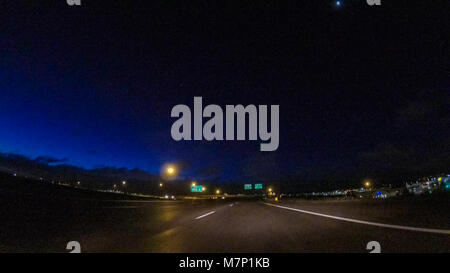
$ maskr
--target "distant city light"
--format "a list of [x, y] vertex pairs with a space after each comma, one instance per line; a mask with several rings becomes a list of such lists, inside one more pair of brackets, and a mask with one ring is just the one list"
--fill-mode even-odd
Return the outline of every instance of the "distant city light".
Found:
[[336, 1], [336, 5], [339, 6], [341, 5], [341, 1]]

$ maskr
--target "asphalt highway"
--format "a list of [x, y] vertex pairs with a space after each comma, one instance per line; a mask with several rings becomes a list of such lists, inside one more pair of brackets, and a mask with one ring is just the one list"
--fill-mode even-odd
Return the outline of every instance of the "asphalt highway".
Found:
[[174, 201], [152, 200], [66, 199], [53, 198], [45, 199], [29, 197], [6, 198], [0, 194], [0, 219], [2, 224], [0, 228], [0, 252], [67, 252], [66, 247], [68, 241], [79, 241], [82, 252], [160, 252], [164, 253], [195, 252], [233, 253], [256, 252], [370, 252], [365, 247], [370, 240], [379, 242], [382, 252], [450, 252], [450, 215], [446, 204], [432, 205], [428, 202], [380, 201], [316, 201], [284, 200], [277, 202], [262, 199], [246, 200], [242, 199], [192, 200], [178, 200]]

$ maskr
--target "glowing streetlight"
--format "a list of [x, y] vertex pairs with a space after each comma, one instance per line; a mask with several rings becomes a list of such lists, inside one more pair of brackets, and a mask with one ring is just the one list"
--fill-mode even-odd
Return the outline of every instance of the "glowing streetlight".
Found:
[[122, 181], [122, 185], [126, 185], [126, 181]]
[[196, 186], [196, 182], [194, 180], [191, 184], [191, 186], [194, 186], [192, 187]]
[[216, 191], [216, 194], [220, 194], [220, 190], [218, 188]]
[[268, 188], [268, 191], [271, 192], [272, 192], [272, 188]]
[[175, 168], [173, 167], [168, 167], [166, 170], [167, 174], [172, 175], [175, 173]]
[[365, 187], [369, 188], [371, 186], [371, 182], [369, 181], [365, 181], [364, 183]]
[[202, 187], [202, 190], [203, 192], [206, 191], [206, 187]]
[[159, 183], [159, 187], [163, 187], [163, 183]]
[[177, 165], [169, 163], [167, 163], [162, 166], [160, 170], [160, 174], [163, 180], [171, 180], [175, 179], [178, 175], [180, 171]]

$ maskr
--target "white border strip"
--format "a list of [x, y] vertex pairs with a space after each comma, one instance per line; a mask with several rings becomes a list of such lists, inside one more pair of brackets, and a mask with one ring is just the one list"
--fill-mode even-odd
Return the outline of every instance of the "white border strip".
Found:
[[209, 212], [203, 215], [197, 217], [194, 219], [200, 219], [207, 216], [212, 214], [216, 212], [217, 211], [213, 211]]
[[282, 206], [269, 203], [263, 203], [270, 206], [271, 206], [280, 208], [299, 212], [312, 215], [318, 216], [344, 221], [356, 223], [369, 225], [388, 228], [413, 231], [420, 232], [434, 233], [450, 235], [450, 230], [440, 229], [435, 229], [421, 228], [406, 226], [386, 224], [366, 221], [353, 219], [349, 218], [340, 217], [324, 214], [312, 212], [298, 209]]

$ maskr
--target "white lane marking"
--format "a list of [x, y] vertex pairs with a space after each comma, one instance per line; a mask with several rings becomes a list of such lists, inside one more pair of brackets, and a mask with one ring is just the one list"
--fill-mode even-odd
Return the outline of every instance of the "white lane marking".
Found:
[[200, 216], [199, 216], [194, 219], [200, 219], [207, 216], [212, 214], [216, 212], [214, 211], [210, 211], [212, 212], [209, 212]]
[[329, 218], [344, 221], [356, 223], [369, 225], [388, 228], [406, 230], [420, 232], [422, 232], [444, 234], [450, 235], [450, 230], [440, 229], [419, 228], [415, 227], [396, 225], [386, 224], [367, 221], [359, 220], [348, 218], [341, 217], [318, 213], [302, 210], [283, 206], [271, 204], [269, 203], [264, 203], [264, 204], [284, 209], [300, 212], [307, 214]]

